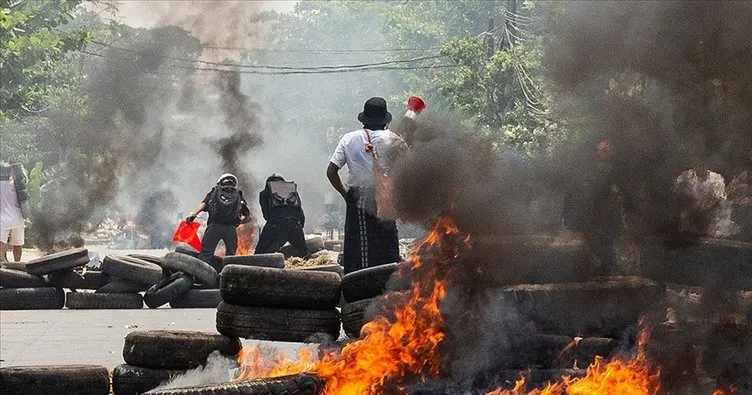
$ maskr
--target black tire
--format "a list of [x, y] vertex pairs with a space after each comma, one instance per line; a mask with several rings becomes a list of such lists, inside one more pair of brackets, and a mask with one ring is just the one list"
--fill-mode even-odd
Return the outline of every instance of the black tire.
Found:
[[387, 264], [363, 269], [344, 275], [342, 279], [342, 292], [345, 300], [350, 303], [357, 301], [371, 298], [383, 294], [386, 288], [386, 285], [392, 275], [398, 268], [397, 263]]
[[143, 308], [143, 299], [140, 294], [118, 293], [113, 293], [109, 294], [105, 293], [75, 292], [68, 292], [66, 300], [66, 306], [70, 309], [139, 309]]
[[193, 278], [181, 272], [178, 272], [162, 280], [147, 290], [143, 298], [146, 305], [150, 308], [157, 308], [169, 302], [191, 290], [193, 286]]
[[37, 275], [29, 274], [23, 271], [0, 268], [0, 287], [11, 288], [33, 288], [50, 286], [43, 277]]
[[341, 313], [342, 327], [347, 336], [353, 339], [358, 339], [363, 325], [368, 321], [366, 312], [371, 304], [377, 301], [380, 297], [375, 297], [345, 304], [342, 308]]
[[6, 288], [0, 289], [0, 310], [33, 310], [56, 309], [62, 309], [65, 303], [65, 293], [62, 288], [43, 287], [41, 288]]
[[148, 289], [149, 285], [136, 282], [122, 280], [120, 279], [113, 279], [108, 283], [97, 289], [96, 293], [114, 294], [123, 293], [136, 293], [144, 291]]
[[59, 395], [108, 395], [110, 387], [109, 377], [107, 367], [91, 365], [55, 365], [50, 366], [32, 366], [0, 368], [0, 391], [4, 395], [54, 394]]
[[309, 253], [314, 253], [325, 249], [324, 237], [316, 235], [306, 240], [306, 246]]
[[87, 271], [82, 274], [71, 270], [52, 272], [48, 276], [49, 283], [57, 287], [72, 289], [90, 289], [95, 290], [107, 284], [110, 280], [108, 275], [100, 271]]
[[149, 285], [150, 286], [158, 282], [162, 277], [162, 268], [155, 264], [131, 257], [118, 256], [114, 255], [107, 255], [102, 262], [101, 269], [103, 272], [120, 279]]
[[76, 248], [55, 253], [31, 260], [26, 263], [26, 268], [28, 273], [38, 275], [42, 275], [51, 273], [60, 270], [70, 269], [86, 265], [89, 261], [87, 248]]
[[305, 342], [313, 340], [321, 334], [325, 334], [337, 340], [340, 330], [339, 312], [335, 309], [323, 310], [308, 310], [269, 308], [233, 305], [223, 302], [217, 307], [216, 325], [218, 332], [228, 336], [262, 340], [298, 342]]
[[324, 310], [336, 307], [339, 303], [340, 287], [340, 279], [335, 273], [295, 270], [288, 270], [235, 265], [228, 265], [223, 270], [220, 283], [220, 292], [223, 300], [231, 304], [279, 308], [316, 309]]
[[235, 337], [229, 337], [211, 333], [188, 331], [171, 331], [155, 330], [153, 331], [139, 331], [131, 332], [126, 336], [123, 351], [123, 357], [126, 363], [130, 365], [158, 369], [186, 370], [195, 368], [205, 364], [209, 355], [216, 351], [227, 357], [235, 358], [242, 346], [239, 340]]
[[152, 256], [153, 255], [139, 254], [129, 254], [126, 256], [138, 259], [159, 265], [160, 267], [163, 266], [164, 261], [162, 257]]
[[169, 302], [171, 308], [212, 308], [216, 309], [220, 302], [222, 301], [219, 289], [192, 289], [179, 297]]
[[342, 266], [338, 264], [328, 264], [324, 265], [311, 266], [299, 267], [295, 267], [290, 269], [294, 269], [314, 271], [333, 272], [337, 274], [341, 277], [344, 276], [344, 270]]
[[164, 260], [165, 262], [163, 267], [168, 270], [176, 272], [183, 272], [191, 276], [197, 281], [204, 284], [209, 287], [213, 287], [217, 285], [218, 281], [218, 273], [208, 264], [196, 258], [183, 254], [175, 252], [170, 252], [165, 255]]
[[270, 253], [266, 254], [258, 254], [239, 256], [227, 256], [223, 258], [224, 265], [239, 265], [272, 268], [284, 268], [285, 259], [283, 254], [279, 253]]
[[174, 253], [175, 252], [191, 256], [192, 257], [196, 258], [199, 256], [200, 252], [188, 245], [184, 244], [180, 244], [175, 247]]
[[323, 390], [325, 382], [321, 379], [312, 375], [302, 374], [297, 375], [283, 376], [274, 378], [250, 380], [237, 382], [171, 389], [149, 391], [143, 395], [316, 395], [320, 394]]
[[114, 395], [139, 395], [157, 387], [177, 375], [186, 372], [182, 370], [176, 370], [154, 369], [139, 367], [126, 364], [116, 366], [112, 374], [112, 388]]

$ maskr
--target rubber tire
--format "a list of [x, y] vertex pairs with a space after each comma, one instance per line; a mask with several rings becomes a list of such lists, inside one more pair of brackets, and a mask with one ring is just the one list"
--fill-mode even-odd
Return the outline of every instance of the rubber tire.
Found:
[[154, 330], [152, 331], [135, 331], [128, 334], [125, 338], [123, 353], [123, 358], [128, 365], [158, 369], [183, 370], [192, 369], [205, 364], [209, 355], [218, 350], [223, 355], [234, 359], [242, 348], [240, 340], [235, 337], [229, 337], [211, 333], [191, 331], [176, 331]]
[[344, 269], [341, 265], [337, 264], [327, 264], [325, 265], [310, 266], [302, 267], [295, 267], [290, 269], [314, 271], [332, 272], [338, 274], [340, 278], [344, 276]]
[[179, 297], [169, 302], [171, 308], [209, 308], [216, 309], [220, 302], [222, 301], [219, 289], [192, 289]]
[[146, 291], [143, 298], [146, 305], [150, 308], [157, 308], [182, 295], [193, 288], [193, 279], [185, 273], [177, 272], [154, 285]]
[[310, 238], [306, 239], [306, 246], [310, 254], [314, 253], [325, 249], [325, 245], [324, 238], [321, 236], [317, 235]]
[[0, 387], [3, 395], [55, 394], [60, 395], [108, 395], [110, 388], [109, 375], [106, 367], [93, 365], [52, 365], [48, 366], [29, 366], [0, 368]]
[[107, 284], [111, 280], [107, 274], [100, 271], [87, 271], [83, 274], [81, 274], [71, 270], [52, 272], [48, 276], [49, 283], [57, 287], [72, 289], [88, 289], [95, 290]]
[[112, 294], [125, 293], [136, 293], [144, 291], [148, 289], [150, 285], [135, 282], [118, 279], [114, 279], [96, 290], [96, 293], [108, 293]]
[[33, 310], [62, 309], [65, 304], [65, 294], [64, 290], [60, 288], [44, 287], [38, 288], [4, 288], [0, 289], [0, 310]]
[[337, 309], [321, 310], [306, 310], [257, 307], [232, 305], [222, 301], [217, 308], [216, 325], [218, 332], [228, 336], [251, 339], [277, 341], [304, 342], [311, 340], [315, 335], [323, 333], [329, 335], [333, 339], [337, 339], [340, 331], [340, 320]]
[[0, 287], [11, 288], [33, 288], [50, 286], [43, 277], [37, 275], [29, 274], [26, 272], [19, 270], [15, 270], [0, 268]]
[[139, 283], [146, 284], [150, 286], [158, 282], [162, 277], [162, 268], [158, 265], [135, 258], [113, 255], [107, 255], [103, 260], [101, 264], [101, 270], [110, 275], [121, 279]]
[[312, 375], [302, 374], [271, 378], [250, 380], [237, 382], [171, 389], [149, 391], [143, 395], [318, 395], [322, 393], [325, 383], [323, 380]]
[[196, 250], [192, 247], [188, 245], [184, 244], [180, 244], [175, 247], [174, 253], [175, 252], [191, 256], [192, 257], [196, 258], [199, 256], [200, 252]]
[[223, 258], [224, 265], [239, 265], [272, 268], [277, 268], [281, 269], [285, 267], [285, 259], [283, 254], [279, 253], [270, 253], [266, 254], [258, 254], [239, 256], [227, 256]]
[[208, 264], [196, 258], [183, 254], [175, 252], [170, 252], [165, 255], [164, 260], [164, 268], [171, 271], [178, 271], [183, 272], [189, 275], [199, 282], [204, 284], [209, 287], [215, 287], [218, 283], [218, 272]]
[[68, 292], [66, 300], [66, 306], [70, 309], [139, 309], [143, 308], [143, 299], [140, 294], [118, 293], [112, 293]]
[[369, 306], [381, 298], [375, 297], [350, 303], [347, 303], [342, 306], [341, 313], [341, 317], [343, 329], [347, 336], [353, 339], [358, 339], [362, 328], [365, 323], [368, 322], [366, 312]]
[[51, 273], [60, 270], [70, 269], [86, 265], [89, 261], [88, 254], [88, 250], [84, 248], [76, 248], [51, 254], [31, 260], [26, 263], [27, 272], [31, 274], [42, 275]]
[[383, 294], [386, 288], [386, 284], [397, 269], [400, 264], [394, 263], [387, 264], [363, 269], [344, 275], [342, 279], [342, 292], [345, 300], [350, 303], [361, 300], [372, 298]]
[[310, 309], [324, 310], [336, 307], [339, 303], [341, 279], [335, 273], [297, 270], [289, 270], [233, 265], [228, 265], [222, 272], [220, 284], [220, 293], [223, 300], [231, 304], [279, 308]]
[[163, 266], [164, 261], [162, 257], [152, 256], [153, 255], [139, 254], [128, 254], [126, 256], [138, 259], [159, 265], [160, 267]]
[[157, 387], [164, 382], [179, 374], [182, 374], [186, 371], [180, 370], [150, 369], [150, 368], [139, 367], [126, 364], [121, 364], [114, 368], [112, 375], [112, 388], [114, 395], [139, 395]]

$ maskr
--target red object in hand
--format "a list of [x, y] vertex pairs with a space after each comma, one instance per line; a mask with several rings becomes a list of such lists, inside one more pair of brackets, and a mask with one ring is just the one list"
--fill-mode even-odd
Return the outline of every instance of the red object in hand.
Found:
[[407, 109], [416, 113], [420, 113], [422, 110], [426, 108], [426, 103], [420, 98], [416, 96], [411, 96], [408, 98], [407, 105]]
[[184, 220], [182, 220], [179, 224], [174, 234], [173, 233], [172, 241], [178, 243], [184, 243], [189, 245], [198, 251], [201, 251], [201, 240], [198, 236], [198, 231], [200, 224], [194, 221], [190, 222], [190, 223]]

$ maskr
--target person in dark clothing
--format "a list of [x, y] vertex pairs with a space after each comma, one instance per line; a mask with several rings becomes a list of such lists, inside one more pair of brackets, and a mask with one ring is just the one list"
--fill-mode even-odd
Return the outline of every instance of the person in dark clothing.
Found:
[[246, 202], [238, 188], [238, 180], [236, 176], [230, 173], [225, 173], [217, 180], [217, 185], [208, 192], [203, 200], [197, 207], [186, 219], [188, 223], [192, 222], [200, 212], [207, 211], [209, 215], [206, 229], [202, 238], [202, 249], [198, 258], [210, 264], [219, 240], [224, 242], [226, 255], [234, 255], [237, 247], [237, 235], [236, 228], [241, 224], [250, 222], [252, 218]]
[[288, 240], [297, 252], [294, 256], [305, 257], [309, 255], [303, 230], [305, 223], [305, 218], [300, 197], [294, 182], [288, 182], [280, 175], [276, 173], [267, 178], [265, 188], [259, 194], [259, 203], [266, 223], [261, 232], [256, 248], [254, 253], [270, 253], [277, 252]]

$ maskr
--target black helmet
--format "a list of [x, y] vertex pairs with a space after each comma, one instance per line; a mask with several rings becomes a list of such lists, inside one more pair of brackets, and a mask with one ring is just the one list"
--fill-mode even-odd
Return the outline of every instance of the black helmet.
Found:
[[266, 182], [279, 181], [285, 181], [284, 177], [281, 174], [277, 173], [273, 173], [273, 174], [269, 176], [266, 180]]

